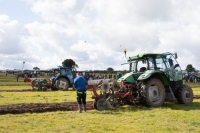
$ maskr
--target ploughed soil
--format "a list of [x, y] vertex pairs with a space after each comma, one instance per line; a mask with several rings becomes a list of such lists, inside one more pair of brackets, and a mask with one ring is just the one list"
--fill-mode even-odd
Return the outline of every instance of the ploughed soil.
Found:
[[[40, 113], [44, 112], [61, 111], [76, 111], [77, 109], [77, 102], [64, 102], [62, 103], [27, 103], [16, 104], [4, 105], [0, 105], [0, 115], [7, 114], [14, 114], [31, 113]], [[92, 100], [91, 102], [90, 100], [88, 103], [87, 101], [87, 110], [89, 110], [94, 109]], [[4, 90], [0, 90], [0, 92], [6, 91], [9, 92], [16, 92], [20, 90], [8, 90], [10, 91]], [[194, 95], [194, 99], [199, 99], [200, 97], [200, 95]], [[26, 89], [25, 91], [27, 91]], [[29, 89], [28, 91], [30, 91]]]
[[[31, 113], [40, 113], [44, 112], [61, 111], [76, 111], [77, 109], [77, 102], [64, 102], [62, 103], [24, 103], [16, 104], [4, 105], [0, 105], [0, 115], [5, 114], [14, 114]], [[30, 89], [26, 89], [22, 90], [0, 90], [0, 92], [22, 92], [33, 91]], [[94, 109], [93, 105], [93, 101], [88, 101], [86, 105], [87, 105], [87, 110], [89, 110]]]
[[[64, 102], [62, 103], [33, 103], [25, 104], [27, 103], [18, 104], [2, 105], [0, 107], [0, 115], [5, 114], [14, 114], [31, 113], [40, 113], [44, 112], [61, 111], [73, 111], [77, 110], [77, 102]], [[87, 102], [87, 109], [93, 109], [93, 105], [92, 107], [93, 102]]]

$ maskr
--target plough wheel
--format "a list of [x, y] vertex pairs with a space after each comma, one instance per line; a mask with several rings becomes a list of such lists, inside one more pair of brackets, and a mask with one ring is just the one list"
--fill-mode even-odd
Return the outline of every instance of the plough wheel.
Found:
[[95, 99], [94, 104], [94, 108], [100, 111], [107, 109], [107, 104], [105, 99], [103, 98], [97, 98], [99, 99]]

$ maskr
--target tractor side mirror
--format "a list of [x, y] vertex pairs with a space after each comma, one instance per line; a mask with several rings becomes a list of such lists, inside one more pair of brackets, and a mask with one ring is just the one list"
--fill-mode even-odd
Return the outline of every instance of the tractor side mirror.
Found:
[[175, 60], [176, 59], [178, 58], [177, 53], [174, 53]]
[[174, 69], [177, 67], [179, 67], [179, 64], [176, 64], [174, 67]]

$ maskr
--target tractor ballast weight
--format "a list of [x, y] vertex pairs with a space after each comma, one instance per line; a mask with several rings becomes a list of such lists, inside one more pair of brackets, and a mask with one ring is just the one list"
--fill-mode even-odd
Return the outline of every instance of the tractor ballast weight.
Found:
[[[94, 106], [97, 110], [103, 110], [107, 108], [108, 104], [104, 103], [109, 103], [114, 107], [119, 105], [130, 104], [142, 104], [149, 107], [158, 107], [163, 105], [165, 101], [176, 101], [181, 104], [190, 104], [193, 100], [193, 92], [190, 86], [183, 84], [181, 68], [176, 60], [177, 58], [177, 53], [173, 54], [168, 52], [163, 54], [155, 53], [144, 53], [136, 55], [137, 56], [127, 57], [127, 64], [129, 64], [129, 68], [130, 72], [124, 75], [116, 81], [110, 84], [109, 90], [101, 89], [101, 94], [97, 97], [95, 97]], [[125, 51], [124, 51], [126, 56], [126, 49]]]

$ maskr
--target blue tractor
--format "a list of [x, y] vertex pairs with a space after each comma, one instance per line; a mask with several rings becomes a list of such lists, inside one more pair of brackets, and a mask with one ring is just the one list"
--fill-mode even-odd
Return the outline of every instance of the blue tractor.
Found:
[[69, 67], [58, 66], [58, 68], [53, 70], [54, 72], [54, 77], [53, 77], [49, 80], [51, 80], [51, 89], [54, 90], [61, 90], [66, 91], [70, 88], [68, 87], [72, 87], [73, 85], [73, 81], [75, 77], [73, 72], [73, 68]]

